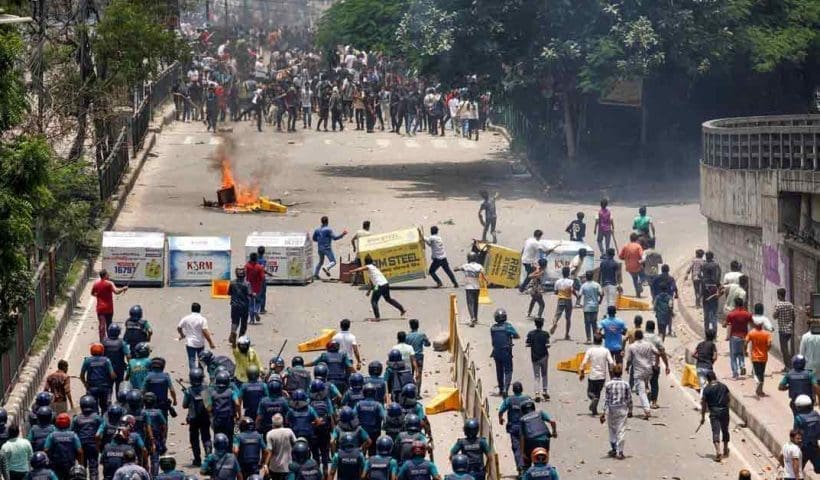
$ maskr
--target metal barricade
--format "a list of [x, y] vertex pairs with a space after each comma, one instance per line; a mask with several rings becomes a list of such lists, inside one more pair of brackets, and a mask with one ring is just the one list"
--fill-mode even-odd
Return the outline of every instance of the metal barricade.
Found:
[[100, 197], [103, 201], [109, 199], [118, 188], [120, 180], [128, 167], [129, 155], [127, 141], [127, 132], [125, 127], [123, 127], [111, 152], [101, 165], [98, 165], [98, 173]]

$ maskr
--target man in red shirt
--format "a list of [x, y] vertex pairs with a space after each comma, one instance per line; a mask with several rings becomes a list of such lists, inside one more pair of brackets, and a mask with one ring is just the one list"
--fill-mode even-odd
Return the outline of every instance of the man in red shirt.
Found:
[[749, 325], [752, 324], [752, 316], [750, 312], [744, 308], [744, 300], [741, 298], [735, 298], [734, 304], [735, 308], [727, 314], [724, 324], [727, 329], [727, 338], [729, 342], [730, 354], [730, 362], [733, 378], [737, 378], [741, 375], [746, 376], [745, 359], [745, 340], [749, 330]]
[[267, 272], [263, 266], [258, 263], [258, 255], [255, 251], [249, 255], [249, 259], [245, 266], [246, 280], [250, 285], [251, 289], [251, 294], [249, 313], [249, 323], [261, 323], [260, 314], [261, 303], [259, 297], [265, 281]]
[[624, 260], [625, 268], [632, 278], [637, 298], [641, 298], [643, 276], [642, 272], [643, 267], [642, 263], [643, 257], [643, 249], [641, 245], [638, 241], [638, 235], [633, 232], [630, 236], [630, 243], [622, 247], [619, 256], [620, 260]]
[[99, 323], [98, 327], [100, 342], [107, 338], [107, 328], [112, 324], [114, 310], [113, 299], [114, 294], [118, 295], [128, 290], [127, 286], [119, 288], [109, 279], [107, 270], [102, 269], [99, 274], [101, 278], [92, 285], [91, 295], [95, 297], [97, 301], [96, 306], [96, 311]]

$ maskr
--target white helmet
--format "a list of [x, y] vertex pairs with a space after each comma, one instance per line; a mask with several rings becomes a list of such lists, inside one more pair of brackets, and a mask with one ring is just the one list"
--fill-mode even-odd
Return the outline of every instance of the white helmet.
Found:
[[808, 395], [802, 394], [795, 399], [794, 403], [796, 407], [809, 407], [812, 405], [812, 401], [810, 397]]

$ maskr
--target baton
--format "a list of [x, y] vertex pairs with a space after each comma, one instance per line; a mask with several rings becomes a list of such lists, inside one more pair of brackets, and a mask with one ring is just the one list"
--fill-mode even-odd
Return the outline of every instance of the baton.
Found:
[[287, 337], [284, 341], [282, 346], [276, 356], [276, 357], [280, 357], [284, 349], [288, 342]]
[[699, 433], [698, 432], [703, 425], [704, 425], [704, 421], [701, 421], [695, 431], [695, 433]]

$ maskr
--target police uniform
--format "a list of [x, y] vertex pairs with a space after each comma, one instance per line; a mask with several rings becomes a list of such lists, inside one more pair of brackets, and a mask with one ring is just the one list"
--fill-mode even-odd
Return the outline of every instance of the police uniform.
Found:
[[107, 444], [103, 449], [101, 456], [101, 463], [103, 467], [103, 476], [104, 480], [111, 480], [116, 472], [124, 463], [124, 456], [126, 451], [134, 451], [136, 455], [135, 449], [130, 445], [126, 443], [122, 443], [115, 438], [111, 443]]
[[239, 432], [234, 438], [233, 445], [238, 453], [237, 457], [240, 465], [243, 477], [247, 478], [252, 475], [258, 474], [264, 448], [265, 448], [265, 441], [261, 434], [254, 430]]
[[551, 434], [545, 422], [551, 421], [549, 415], [544, 412], [539, 410], [535, 410], [522, 416], [519, 422], [524, 443], [522, 446], [522, 455], [525, 467], [531, 465], [531, 453], [535, 448], [542, 447], [549, 451]]
[[312, 377], [310, 371], [303, 367], [289, 367], [284, 376], [284, 381], [283, 388], [289, 395], [298, 389], [308, 392]]
[[97, 446], [96, 437], [104, 423], [102, 418], [99, 414], [93, 413], [88, 414], [82, 413], [74, 416], [71, 425], [71, 430], [77, 435], [80, 440], [84, 455], [85, 465], [89, 474], [90, 480], [97, 480], [98, 476], [99, 456], [99, 451]]
[[257, 410], [257, 415], [259, 420], [258, 427], [259, 433], [264, 435], [273, 428], [272, 423], [272, 419], [274, 415], [279, 414], [284, 418], [286, 418], [289, 408], [287, 399], [281, 396], [276, 398], [266, 397], [260, 400]]
[[95, 397], [98, 403], [101, 413], [107, 411], [112, 390], [113, 382], [112, 376], [115, 374], [111, 361], [105, 356], [100, 355], [96, 356], [86, 357], [83, 362], [81, 370], [81, 377], [84, 373], [87, 383], [87, 393]]
[[492, 356], [495, 362], [497, 382], [500, 394], [506, 398], [510, 385], [513, 369], [512, 340], [517, 334], [514, 328], [508, 322], [504, 322], [496, 323], [491, 326], [490, 330], [492, 345]]
[[398, 480], [431, 480], [439, 474], [435, 464], [423, 458], [413, 458], [404, 463], [399, 469], [398, 476]]
[[294, 461], [289, 464], [289, 470], [290, 474], [294, 480], [324, 480], [325, 477], [317, 462], [313, 458], [309, 458], [303, 463], [299, 463]]
[[156, 404], [158, 409], [161, 410], [167, 421], [169, 410], [171, 406], [169, 398], [169, 392], [172, 387], [172, 379], [168, 373], [157, 369], [153, 369], [148, 372], [145, 379], [144, 388], [144, 392], [151, 392], [155, 394], [157, 399]]
[[67, 429], [54, 431], [47, 437], [44, 450], [48, 455], [51, 467], [61, 480], [67, 479], [69, 471], [74, 465], [82, 447], [79, 437], [72, 431]]
[[232, 442], [234, 431], [234, 422], [236, 411], [236, 402], [238, 399], [238, 395], [232, 388], [228, 387], [221, 389], [212, 387], [210, 390], [210, 396], [212, 425], [214, 434], [223, 433], [228, 437], [229, 443]]
[[820, 474], [820, 450], [818, 447], [818, 440], [820, 440], [820, 414], [812, 408], [810, 412], [797, 414], [794, 419], [794, 428], [803, 431], [803, 440], [801, 445], [801, 449], [804, 465], [810, 461], [812, 462], [815, 472]]
[[502, 403], [499, 409], [499, 414], [507, 413], [507, 421], [505, 427], [507, 432], [510, 436], [512, 449], [517, 468], [520, 470], [523, 465], [521, 456], [520, 431], [521, 405], [527, 401], [531, 401], [530, 397], [526, 395], [518, 395], [514, 394], [505, 399]]
[[373, 385], [376, 391], [375, 399], [383, 405], [385, 401], [387, 389], [387, 385], [384, 377], [380, 376], [369, 376], [364, 378], [364, 383]]
[[358, 419], [360, 425], [367, 434], [373, 440], [368, 448], [368, 455], [373, 456], [376, 452], [376, 440], [380, 436], [382, 429], [382, 425], [386, 416], [384, 408], [378, 401], [366, 398], [358, 402], [354, 410]]
[[313, 427], [313, 435], [309, 440], [309, 444], [313, 458], [321, 463], [323, 470], [327, 471], [327, 465], [331, 462], [330, 450], [331, 428], [331, 419], [335, 414], [335, 409], [328, 395], [328, 391], [326, 388], [324, 393], [311, 393], [309, 403], [310, 407], [318, 417], [323, 419], [324, 423], [322, 425]]
[[525, 473], [522, 480], [560, 480], [556, 469], [552, 466], [548, 464], [542, 464], [538, 463], [531, 466]]
[[134, 350], [137, 344], [150, 341], [148, 333], [150, 330], [150, 325], [147, 320], [130, 318], [125, 321], [124, 330], [123, 341], [128, 345], [131, 350]]
[[128, 363], [128, 379], [133, 389], [142, 390], [145, 383], [145, 380], [149, 372], [151, 358], [133, 358]]
[[212, 444], [210, 431], [211, 427], [211, 421], [203, 395], [208, 387], [201, 385], [193, 385], [184, 392], [183, 405], [188, 411], [186, 419], [188, 424], [189, 435], [189, 439], [195, 463], [201, 463], [200, 439], [205, 451], [206, 455], [211, 453]]
[[121, 382], [123, 382], [127, 366], [126, 357], [130, 355], [130, 347], [120, 338], [115, 339], [105, 338], [102, 343], [104, 347], [104, 356], [110, 360], [117, 379], [114, 380], [115, 392], [119, 392]]
[[363, 388], [360, 387], [355, 389], [351, 388], [344, 394], [342, 401], [342, 406], [347, 406], [354, 409], [357, 403], [365, 398], [363, 392]]
[[338, 351], [334, 352], [327, 351], [322, 353], [313, 364], [322, 362], [326, 364], [328, 369], [327, 380], [331, 383], [336, 386], [339, 391], [342, 395], [347, 391], [349, 374], [348, 369], [353, 363], [346, 354]]
[[406, 385], [410, 384], [414, 384], [414, 377], [410, 365], [406, 362], [402, 360], [400, 361], [388, 362], [387, 367], [385, 370], [384, 379], [390, 391], [392, 400], [395, 402], [399, 401], [402, 388]]
[[168, 471], [164, 471], [155, 476], [155, 480], [186, 480], [187, 477], [185, 473], [178, 470], [172, 470]]
[[816, 379], [812, 371], [804, 369], [800, 370], [792, 369], [784, 375], [780, 383], [781, 387], [788, 387], [788, 393], [790, 400], [790, 405], [793, 415], [797, 414], [794, 404], [795, 399], [800, 395], [805, 395], [811, 400], [813, 406], [815, 397], [814, 392], [814, 388], [816, 383]]
[[29, 430], [27, 437], [32, 446], [33, 452], [44, 451], [47, 437], [53, 432], [57, 430], [53, 424], [42, 425], [38, 424], [32, 426]]
[[150, 472], [153, 478], [159, 473], [159, 456], [165, 453], [165, 437], [167, 429], [167, 423], [162, 411], [157, 408], [147, 408], [143, 410], [143, 416], [146, 427], [150, 429], [153, 440], [150, 456]]
[[468, 472], [472, 475], [475, 480], [484, 480], [486, 475], [486, 468], [484, 462], [484, 455], [489, 454], [491, 450], [485, 437], [477, 437], [473, 438], [459, 438], [450, 450], [450, 456], [460, 453], [464, 454], [468, 460]]
[[262, 399], [268, 397], [268, 390], [267, 385], [257, 380], [257, 381], [244, 382], [240, 389], [239, 395], [244, 416], [255, 420], [259, 405]]
[[365, 472], [369, 480], [391, 480], [398, 471], [398, 465], [395, 459], [389, 456], [371, 455], [367, 460], [365, 466]]
[[359, 448], [352, 448], [350, 449], [340, 449], [333, 457], [332, 464], [333, 468], [336, 472], [336, 480], [360, 480], [366, 462], [364, 457]]
[[236, 457], [231, 453], [226, 452], [222, 453], [213, 453], [208, 455], [202, 465], [201, 470], [201, 474], [210, 476], [214, 480], [236, 480], [237, 476], [241, 472], [241, 468]]
[[397, 462], [400, 467], [413, 458], [412, 449], [413, 443], [419, 441], [427, 444], [427, 438], [423, 433], [419, 432], [413, 433], [403, 431], [398, 434], [394, 443], [393, 453], [393, 457]]

